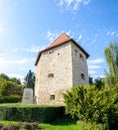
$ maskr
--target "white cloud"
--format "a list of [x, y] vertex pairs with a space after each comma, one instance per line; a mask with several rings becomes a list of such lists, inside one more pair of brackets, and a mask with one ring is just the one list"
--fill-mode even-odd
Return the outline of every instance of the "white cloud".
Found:
[[46, 39], [50, 42], [53, 42], [55, 39], [59, 34], [60, 33], [56, 33], [49, 31], [51, 30], [48, 30], [46, 35]]
[[[4, 65], [4, 67], [8, 65], [8, 66], [11, 65], [23, 65], [28, 63], [36, 61], [35, 60], [35, 58], [25, 58], [17, 60], [11, 60], [3, 58], [0, 58], [0, 66], [3, 67]], [[9, 63], [9, 61], [10, 61], [10, 62]]]
[[29, 59], [23, 58], [25, 59], [17, 60], [19, 61], [14, 61], [14, 63], [19, 64], [25, 64], [29, 62]]
[[97, 58], [99, 59], [89, 60], [88, 59], [88, 64], [99, 64], [104, 62], [104, 59], [102, 58]]
[[88, 65], [88, 68], [91, 69], [100, 69], [101, 67], [102, 66], [94, 65]]
[[8, 74], [10, 73], [6, 74], [10, 77], [14, 77], [22, 79], [24, 78], [22, 75], [18, 74]]
[[43, 49], [45, 47], [41, 47], [37, 45], [35, 46], [33, 46], [29, 48], [14, 48], [13, 47], [12, 52], [20, 52], [18, 51], [31, 52], [36, 53]]
[[46, 35], [46, 39], [50, 42], [52, 43], [61, 33], [65, 33], [71, 37], [71, 38], [74, 37], [74, 32], [73, 34], [72, 30], [68, 30], [67, 32], [65, 31], [57, 32], [53, 32], [49, 30], [48, 30]]
[[0, 53], [0, 57], [4, 56], [4, 53]]
[[80, 34], [78, 38], [78, 40], [81, 40], [82, 39], [82, 35]]
[[111, 28], [109, 31], [107, 31], [106, 35], [109, 36], [113, 36], [117, 33], [114, 31], [113, 32]]
[[25, 58], [18, 60], [14, 60], [13, 63], [16, 64], [23, 65], [21, 64], [26, 64], [30, 62], [35, 61], [35, 58]]
[[66, 32], [67, 35], [71, 35], [72, 31], [70, 30]]
[[0, 27], [0, 35], [7, 34], [5, 33], [13, 32], [13, 30], [3, 27]]
[[100, 75], [96, 74], [98, 75], [92, 75], [93, 79], [100, 78], [104, 78], [105, 76], [106, 75], [98, 74]]
[[98, 72], [91, 70], [88, 72], [90, 75], [96, 74]]
[[71, 10], [74, 11], [78, 9], [80, 5], [87, 5], [93, 0], [56, 0], [58, 4], [61, 8], [62, 11], [62, 7], [64, 10], [65, 6], [67, 10]]
[[0, 28], [0, 33], [6, 32], [6, 29], [5, 29], [1, 27]]
[[21, 67], [20, 70], [25, 71], [28, 69], [24, 67]]
[[39, 46], [34, 46], [28, 49], [26, 50], [29, 52], [39, 52], [42, 48]]
[[9, 63], [9, 61], [3, 58], [0, 58], [0, 66], [4, 66], [4, 65]]
[[103, 76], [102, 72], [103, 74], [102, 66], [103, 61], [104, 63], [104, 59], [102, 58], [98, 58], [96, 59], [88, 60], [88, 65], [89, 75], [93, 77], [94, 78], [102, 77], [100, 78], [104, 77]]

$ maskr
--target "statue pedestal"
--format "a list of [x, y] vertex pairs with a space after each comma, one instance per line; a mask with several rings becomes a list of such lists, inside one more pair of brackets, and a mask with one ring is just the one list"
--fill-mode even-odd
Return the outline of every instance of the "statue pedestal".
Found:
[[25, 88], [23, 93], [22, 102], [24, 104], [33, 104], [33, 89], [31, 88]]

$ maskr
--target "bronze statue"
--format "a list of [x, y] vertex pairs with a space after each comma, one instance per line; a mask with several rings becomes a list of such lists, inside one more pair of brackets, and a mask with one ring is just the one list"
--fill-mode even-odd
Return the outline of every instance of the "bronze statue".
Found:
[[26, 77], [26, 88], [32, 88], [32, 81], [33, 73], [31, 71], [30, 69]]

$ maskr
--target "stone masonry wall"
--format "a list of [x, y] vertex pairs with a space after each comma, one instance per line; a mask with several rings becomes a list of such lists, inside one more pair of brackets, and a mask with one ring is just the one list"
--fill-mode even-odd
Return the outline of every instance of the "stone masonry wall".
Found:
[[[89, 83], [88, 78], [88, 68], [87, 64], [86, 57], [85, 53], [81, 50], [74, 44], [72, 44], [72, 63], [73, 77], [73, 86], [78, 86], [76, 85], [84, 84], [85, 85]], [[82, 74], [86, 77], [82, 77], [86, 79], [82, 79], [81, 74]]]
[[52, 49], [48, 51], [42, 53], [39, 61], [36, 67], [36, 76], [35, 89], [35, 93], [36, 99], [38, 104], [63, 104], [63, 98], [62, 93], [66, 90], [73, 86], [72, 71], [72, 54], [71, 50], [72, 46], [70, 41], [69, 43], [67, 43]]

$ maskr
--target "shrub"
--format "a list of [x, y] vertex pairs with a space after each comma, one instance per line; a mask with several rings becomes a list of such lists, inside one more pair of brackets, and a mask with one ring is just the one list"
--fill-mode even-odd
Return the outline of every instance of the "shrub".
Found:
[[112, 88], [108, 87], [104, 87], [100, 89], [100, 90], [93, 86], [89, 86], [83, 87], [85, 86], [80, 86], [78, 87], [74, 87], [69, 91], [67, 91], [64, 95], [65, 102], [66, 106], [66, 113], [72, 115], [72, 117], [75, 117], [86, 122], [90, 122], [93, 123], [93, 122], [97, 123], [101, 123], [105, 125], [107, 129], [108, 128], [109, 128], [113, 125], [117, 125], [118, 123], [118, 87], [114, 87]]
[[15, 82], [9, 81], [5, 81], [1, 84], [0, 89], [1, 87], [0, 91], [1, 95], [7, 96], [14, 95], [18, 95], [22, 96], [23, 90], [23, 85], [16, 84]]
[[77, 124], [81, 125], [82, 127], [83, 128], [85, 129], [83, 130], [104, 130], [105, 128], [106, 127], [102, 124], [91, 123], [91, 122], [78, 121]]
[[7, 127], [2, 127], [1, 130], [8, 130]]
[[0, 96], [0, 103], [16, 103], [21, 101], [21, 96], [15, 95], [11, 95], [9, 96]]
[[8, 130], [19, 130], [19, 127], [18, 127], [13, 124], [9, 124], [7, 127]]
[[0, 107], [0, 120], [5, 120], [20, 121], [35, 122], [33, 121], [44, 122], [49, 122], [54, 120], [60, 116], [62, 116], [64, 113], [64, 107], [58, 106], [47, 106], [31, 105], [26, 104], [24, 105], [9, 105], [11, 104], [7, 105], [1, 104]]
[[24, 129], [28, 130], [32, 130], [32, 125], [30, 123], [26, 123], [24, 126]]
[[25, 123], [24, 125], [24, 129], [29, 130], [36, 130], [34, 129], [38, 128], [38, 122], [34, 122], [32, 123]]

